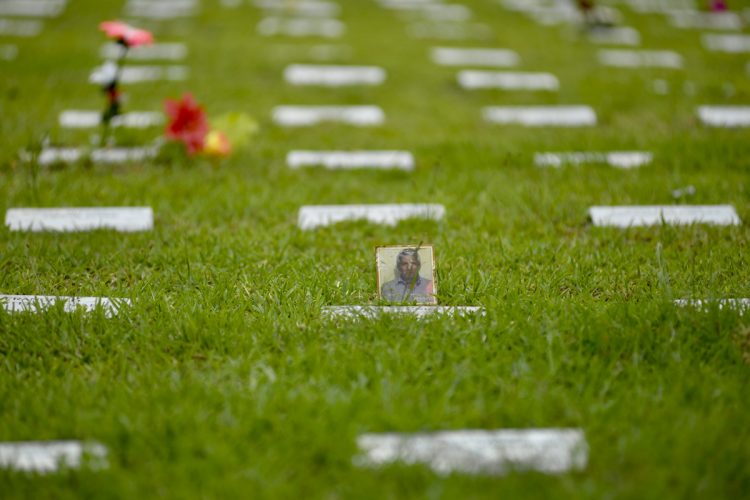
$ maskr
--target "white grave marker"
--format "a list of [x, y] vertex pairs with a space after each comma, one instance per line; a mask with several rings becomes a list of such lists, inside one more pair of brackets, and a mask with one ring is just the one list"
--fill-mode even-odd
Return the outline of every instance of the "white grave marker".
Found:
[[44, 231], [67, 232], [73, 232], [109, 229], [121, 232], [149, 231], [153, 229], [153, 212], [151, 207], [85, 207], [81, 208], [11, 208], [6, 211], [5, 225], [12, 231], [23, 231], [40, 232]]
[[273, 108], [272, 116], [274, 123], [281, 126], [290, 127], [311, 126], [326, 122], [336, 122], [359, 126], [373, 126], [382, 125], [385, 121], [385, 114], [380, 107], [368, 105], [352, 106], [325, 106], [286, 105]]
[[720, 310], [728, 309], [737, 311], [741, 315], [750, 310], [750, 298], [725, 298], [721, 299], [678, 299], [674, 301], [674, 304], [680, 307], [686, 308], [688, 307], [697, 309], [703, 311], [708, 311], [711, 306], [715, 305]]
[[391, 315], [403, 315], [412, 316], [416, 318], [423, 318], [435, 316], [460, 317], [475, 315], [484, 316], [486, 313], [484, 308], [472, 306], [327, 306], [322, 308], [321, 313], [322, 317], [328, 319], [376, 319], [382, 316]]
[[462, 48], [434, 47], [431, 52], [431, 57], [433, 62], [438, 65], [447, 66], [476, 66], [499, 67], [509, 67], [516, 66], [520, 61], [519, 55], [514, 51], [507, 49], [481, 48]]
[[750, 52], [750, 35], [736, 34], [704, 34], [702, 37], [703, 46], [710, 51], [732, 53], [745, 53]]
[[[132, 84], [145, 82], [162, 81], [183, 81], [187, 79], [189, 74], [189, 69], [185, 66], [176, 65], [172, 66], [131, 66], [123, 67], [120, 74], [120, 82], [124, 84]], [[89, 76], [89, 83], [100, 85], [105, 85], [113, 81], [115, 68], [113, 68], [114, 63], [108, 62], [101, 66], [95, 68]]]
[[677, 28], [686, 29], [696, 29], [719, 30], [737, 31], [742, 29], [743, 25], [741, 17], [737, 14], [733, 12], [703, 12], [695, 10], [679, 10], [668, 13], [672, 26]]
[[0, 0], [0, 16], [14, 16], [37, 17], [55, 17], [61, 14], [65, 6], [65, 1], [55, 0]]
[[[101, 164], [113, 164], [131, 162], [138, 162], [153, 158], [158, 154], [159, 145], [148, 147], [122, 147], [95, 149], [91, 151], [89, 156], [94, 163]], [[75, 163], [86, 157], [88, 151], [83, 148], [75, 147], [65, 147], [61, 148], [53, 147], [47, 147], [42, 150], [38, 158], [38, 163], [42, 166], [47, 166], [59, 163]]]
[[608, 49], [599, 50], [598, 57], [601, 64], [608, 66], [627, 68], [652, 67], [675, 69], [679, 69], [683, 67], [683, 63], [682, 56], [672, 51], [646, 50]]
[[698, 116], [702, 123], [708, 126], [715, 127], [746, 127], [750, 126], [750, 106], [707, 106], [700, 106], [697, 110]]
[[268, 11], [274, 14], [284, 14], [302, 17], [317, 17], [332, 18], [340, 15], [341, 11], [340, 5], [334, 2], [322, 0], [298, 0], [291, 2], [284, 0], [254, 0], [253, 5], [263, 10]]
[[705, 224], [720, 225], [740, 225], [741, 221], [734, 207], [730, 205], [664, 205], [660, 206], [594, 206], [589, 209], [589, 216], [595, 226], [603, 226], [624, 228], [659, 225], [663, 223], [669, 225]]
[[287, 165], [293, 169], [308, 167], [322, 167], [329, 170], [381, 169], [386, 170], [394, 169], [408, 171], [414, 170], [415, 164], [413, 155], [406, 151], [298, 151], [289, 152], [286, 159]]
[[43, 24], [41, 21], [33, 20], [17, 20], [2, 18], [0, 18], [0, 35], [5, 36], [30, 37], [34, 37], [40, 34], [43, 28]]
[[594, 111], [590, 106], [575, 105], [577, 106], [492, 106], [483, 108], [482, 113], [485, 120], [492, 123], [503, 124], [518, 124], [529, 127], [552, 126], [574, 127], [595, 125], [598, 120]]
[[125, 7], [126, 16], [150, 19], [161, 20], [189, 17], [195, 16], [197, 12], [197, 2], [193, 0], [173, 0], [163, 1], [141, 0], [129, 0]]
[[491, 37], [493, 33], [491, 28], [487, 24], [477, 23], [425, 21], [423, 22], [415, 22], [409, 25], [407, 29], [409, 36], [419, 39], [452, 40], [487, 39]]
[[313, 85], [334, 87], [356, 85], [380, 85], [385, 81], [386, 73], [384, 69], [374, 66], [328, 66], [301, 64], [293, 64], [285, 67], [284, 76], [285, 81], [293, 85]]
[[14, 313], [19, 312], [41, 312], [53, 307], [58, 303], [62, 303], [64, 312], [74, 312], [79, 309], [88, 312], [92, 312], [101, 307], [106, 317], [112, 317], [117, 314], [123, 306], [128, 306], [133, 305], [129, 299], [114, 299], [102, 297], [80, 297], [58, 296], [18, 295], [0, 295], [0, 304], [6, 312]]
[[[184, 43], [155, 43], [151, 45], [137, 46], [129, 49], [127, 53], [127, 59], [138, 61], [163, 60], [170, 60], [175, 61], [184, 59], [188, 53], [188, 49]], [[111, 60], [118, 59], [121, 55], [123, 47], [115, 43], [107, 43], [102, 46], [100, 52], [100, 57], [104, 59]]]
[[631, 151], [621, 151], [617, 152], [607, 152], [603, 153], [595, 152], [568, 152], [560, 153], [554, 152], [536, 153], [534, 157], [534, 162], [537, 167], [550, 167], [559, 168], [565, 165], [577, 165], [603, 163], [616, 168], [625, 169], [631, 169], [640, 167], [651, 163], [653, 159], [653, 154], [649, 152]]
[[588, 35], [588, 39], [593, 43], [605, 45], [613, 45], [636, 46], [640, 45], [641, 41], [640, 34], [637, 30], [631, 27], [610, 27], [591, 30]]
[[371, 223], [393, 226], [403, 220], [414, 218], [420, 218], [436, 220], [442, 219], [445, 214], [445, 206], [438, 204], [374, 204], [370, 205], [328, 205], [304, 206], [300, 208], [298, 216], [298, 227], [303, 230], [310, 230], [346, 221], [366, 220]]
[[526, 90], [533, 91], [555, 91], [559, 89], [559, 82], [556, 76], [549, 73], [507, 72], [472, 70], [465, 70], [458, 73], [457, 78], [459, 84], [462, 88], [471, 90], [478, 89]]
[[353, 459], [356, 466], [377, 467], [400, 462], [407, 465], [422, 464], [429, 466], [436, 474], [445, 475], [453, 473], [499, 475], [518, 470], [528, 470], [551, 474], [558, 474], [586, 468], [588, 460], [588, 445], [582, 429], [505, 429], [501, 430], [461, 430], [411, 434], [401, 433], [361, 434], [356, 441], [362, 454]]
[[[164, 113], [156, 112], [139, 111], [126, 113], [113, 117], [110, 123], [112, 127], [137, 128], [147, 128], [161, 125], [164, 121]], [[59, 125], [64, 128], [90, 128], [100, 126], [102, 114], [100, 111], [84, 110], [65, 110], [59, 116]]]
[[316, 36], [328, 38], [337, 38], [342, 36], [346, 29], [345, 24], [337, 19], [323, 18], [319, 19], [315, 18], [291, 18], [269, 17], [260, 21], [256, 29], [259, 34], [265, 36], [269, 36], [282, 35], [294, 37], [305, 37]]
[[73, 469], [81, 468], [84, 457], [89, 457], [91, 466], [95, 468], [103, 468], [107, 466], [107, 449], [101, 444], [93, 442], [89, 443], [83, 443], [79, 441], [39, 441], [35, 442], [0, 442], [0, 469], [5, 469], [43, 474], [58, 471], [62, 466]]

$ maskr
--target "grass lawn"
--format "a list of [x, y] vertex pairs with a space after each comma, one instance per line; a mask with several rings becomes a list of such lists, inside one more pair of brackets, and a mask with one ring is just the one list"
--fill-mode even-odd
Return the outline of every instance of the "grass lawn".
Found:
[[[191, 91], [212, 116], [239, 110], [253, 115], [262, 127], [250, 145], [218, 165], [174, 154], [136, 165], [32, 168], [17, 153], [43, 144], [88, 145], [91, 132], [59, 129], [56, 116], [65, 109], [103, 109], [103, 96], [87, 80], [104, 39], [97, 22], [122, 16], [124, 1], [71, 0], [62, 17], [46, 20], [43, 35], [29, 39], [0, 38], [19, 47], [18, 59], [0, 62], [0, 211], [11, 207], [152, 206], [156, 215], [154, 232], [18, 233], [0, 227], [0, 293], [126, 297], [134, 303], [115, 318], [54, 309], [41, 314], [0, 314], [0, 441], [67, 439], [97, 440], [109, 448], [109, 468], [47, 475], [0, 471], [0, 498], [253, 498], [481, 498], [738, 498], [750, 496], [750, 315], [712, 307], [707, 313], [673, 306], [677, 298], [750, 297], [750, 134], [747, 129], [709, 129], [699, 123], [694, 109], [701, 104], [750, 105], [749, 56], [711, 53], [701, 48], [699, 31], [673, 29], [662, 15], [641, 15], [620, 4], [625, 24], [641, 31], [642, 48], [675, 50], [684, 56], [684, 70], [606, 68], [597, 63], [597, 49], [575, 27], [542, 27], [490, 0], [462, 0], [492, 32], [489, 39], [457, 42], [409, 38], [406, 23], [371, 0], [340, 0], [348, 32], [339, 41], [258, 36], [254, 28], [264, 14], [248, 2], [234, 9], [204, 0], [198, 17], [138, 23], [162, 41], [187, 42], [190, 80], [126, 85], [126, 110], [161, 110], [163, 99]], [[557, 476], [518, 472], [503, 477], [439, 476], [423, 466], [393, 466], [373, 471], [352, 465], [359, 433], [580, 426], [591, 448], [586, 470]], [[441, 305], [485, 306], [486, 317], [422, 320], [394, 317], [356, 322], [329, 322], [320, 317], [321, 306], [372, 303], [376, 297], [375, 246], [420, 242], [435, 244]], [[519, 70], [553, 72], [560, 80], [560, 92], [465, 91], [455, 83], [456, 68], [437, 67], [428, 59], [431, 46], [512, 47], [522, 58]], [[593, 227], [586, 219], [589, 205], [672, 204], [733, 204], [744, 223], [738, 227], [668, 226], [622, 230]], [[359, 222], [302, 232], [296, 227], [297, 209], [305, 204], [439, 202], [448, 210], [443, 222], [412, 220], [391, 228]], [[285, 85], [281, 74], [288, 63], [311, 62], [310, 45], [351, 46], [332, 62], [384, 66], [389, 76], [384, 86], [331, 89]], [[416, 172], [289, 170], [284, 161], [290, 149], [404, 149], [416, 154]], [[577, 129], [498, 126], [481, 121], [482, 106], [515, 104], [588, 104], [597, 111], [599, 125]], [[287, 130], [271, 123], [271, 108], [281, 104], [378, 104], [388, 116], [385, 126], [365, 129], [336, 124]], [[653, 164], [628, 171], [597, 165], [542, 169], [533, 165], [534, 152], [652, 150]], [[162, 132], [117, 130], [120, 144], [146, 144]], [[672, 191], [692, 185], [696, 194], [675, 200]], [[654, 80], [665, 80], [669, 94], [654, 93]]]

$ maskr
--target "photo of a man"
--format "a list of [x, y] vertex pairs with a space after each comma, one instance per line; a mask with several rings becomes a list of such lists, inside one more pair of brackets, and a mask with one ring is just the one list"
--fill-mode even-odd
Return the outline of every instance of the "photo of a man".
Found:
[[[434, 277], [433, 254], [431, 246], [408, 247], [399, 246], [397, 247], [381, 247], [377, 248], [378, 280], [380, 297], [391, 302], [427, 304], [437, 304], [435, 295], [436, 290]], [[386, 281], [389, 277], [394, 278]]]

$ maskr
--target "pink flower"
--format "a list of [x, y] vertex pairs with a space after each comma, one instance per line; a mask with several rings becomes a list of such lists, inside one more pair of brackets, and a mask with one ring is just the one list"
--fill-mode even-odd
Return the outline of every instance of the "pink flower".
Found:
[[153, 36], [150, 32], [132, 27], [120, 21], [106, 21], [99, 24], [99, 28], [110, 38], [116, 40], [128, 47], [134, 47], [142, 45], [147, 45], [153, 43]]
[[726, 1], [724, 0], [712, 0], [711, 5], [711, 10], [714, 12], [723, 12], [729, 9]]
[[209, 127], [204, 109], [196, 102], [191, 94], [187, 93], [179, 100], [165, 100], [165, 111], [170, 119], [165, 132], [167, 138], [181, 142], [185, 145], [189, 154], [193, 155], [203, 150]]

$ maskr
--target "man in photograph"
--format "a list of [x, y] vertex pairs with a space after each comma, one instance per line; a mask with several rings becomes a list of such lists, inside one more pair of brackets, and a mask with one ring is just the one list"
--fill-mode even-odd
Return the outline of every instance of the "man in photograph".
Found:
[[396, 260], [396, 267], [395, 271], [396, 279], [389, 281], [383, 284], [381, 290], [383, 298], [389, 301], [398, 302], [434, 303], [435, 299], [433, 295], [433, 281], [420, 276], [421, 263], [418, 250], [414, 248], [407, 248], [400, 251]]

